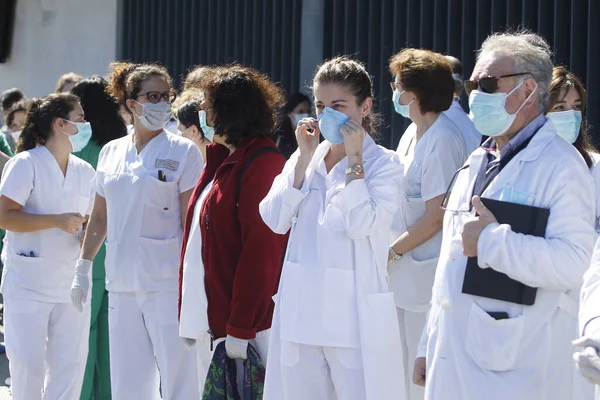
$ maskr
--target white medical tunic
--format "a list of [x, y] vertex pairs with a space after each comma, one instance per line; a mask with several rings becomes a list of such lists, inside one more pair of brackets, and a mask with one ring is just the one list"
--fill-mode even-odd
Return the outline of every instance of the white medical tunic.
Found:
[[456, 125], [463, 136], [466, 144], [467, 155], [471, 154], [473, 151], [481, 145], [482, 138], [482, 134], [475, 128], [474, 124], [457, 100], [454, 100], [449, 109], [443, 113]]
[[[43, 145], [20, 153], [6, 163], [0, 185], [0, 194], [20, 204], [23, 212], [34, 214], [51, 214], [78, 213], [84, 216], [89, 215], [93, 203], [94, 181], [94, 170], [90, 164], [75, 156], [70, 155], [66, 175], [64, 175], [52, 153]], [[68, 233], [56, 228], [29, 232], [7, 232], [7, 258], [2, 281], [2, 293], [13, 298], [59, 303], [70, 303], [70, 288], [72, 283], [75, 264], [80, 252], [79, 232]]]
[[[426, 214], [426, 202], [445, 193], [456, 170], [460, 168], [468, 156], [463, 136], [454, 123], [453, 124], [442, 112], [438, 118], [417, 142], [417, 128], [414, 123], [409, 126], [402, 137], [398, 147], [397, 152], [403, 165], [404, 174], [401, 187], [400, 205], [394, 219], [393, 234], [392, 241], [396, 239]], [[408, 253], [400, 260], [390, 263], [390, 287], [394, 292], [397, 306], [414, 312], [426, 312], [429, 306], [435, 271], [441, 247], [442, 235], [441, 229], [437, 234]]]
[[[139, 155], [130, 135], [107, 143], [101, 152], [97, 172], [97, 193], [106, 199], [108, 216], [105, 265], [106, 271], [106, 286], [108, 291], [177, 291], [178, 270], [182, 233], [180, 194], [192, 189], [201, 174], [201, 157], [197, 146], [187, 139], [164, 131], [146, 144]], [[166, 181], [159, 180], [159, 170], [165, 175]]]

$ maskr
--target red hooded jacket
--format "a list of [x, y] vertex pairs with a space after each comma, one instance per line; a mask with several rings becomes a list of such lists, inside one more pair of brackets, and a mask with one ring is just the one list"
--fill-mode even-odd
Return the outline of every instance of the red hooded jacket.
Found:
[[204, 202], [200, 217], [202, 241], [202, 255], [205, 273], [204, 283], [208, 302], [208, 322], [215, 339], [229, 335], [242, 339], [253, 339], [257, 332], [270, 328], [274, 306], [271, 297], [276, 293], [282, 267], [282, 255], [285, 250], [286, 236], [275, 234], [264, 223], [259, 213], [259, 205], [270, 189], [274, 179], [283, 169], [285, 158], [278, 152], [264, 153], [255, 158], [244, 173], [238, 202], [236, 206], [240, 175], [248, 160], [256, 151], [265, 147], [276, 147], [271, 138], [253, 138], [229, 155], [229, 151], [224, 145], [212, 144], [207, 147], [207, 162], [190, 199], [188, 206], [180, 263], [179, 286], [179, 310], [181, 304], [183, 261], [196, 203], [204, 188], [213, 180], [213, 185]]

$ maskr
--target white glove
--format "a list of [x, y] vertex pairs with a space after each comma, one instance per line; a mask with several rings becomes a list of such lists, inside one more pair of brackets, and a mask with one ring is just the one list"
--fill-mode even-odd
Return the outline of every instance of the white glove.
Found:
[[72, 303], [78, 311], [83, 312], [83, 305], [87, 300], [90, 283], [88, 274], [92, 266], [92, 262], [88, 260], [80, 259], [76, 261], [75, 276], [71, 288], [71, 297]]
[[197, 341], [196, 343], [196, 339], [181, 337], [183, 338], [181, 338], [185, 347], [189, 350], [191, 350], [195, 348]]
[[600, 340], [588, 336], [586, 336], [574, 341], [572, 345], [583, 348], [583, 351], [574, 353], [573, 358], [581, 375], [593, 384], [600, 384], [600, 358], [598, 354], [598, 348], [600, 348]]
[[225, 344], [227, 356], [231, 359], [247, 359], [247, 354], [248, 340], [240, 339], [236, 338], [232, 336], [228, 335], [226, 339]]

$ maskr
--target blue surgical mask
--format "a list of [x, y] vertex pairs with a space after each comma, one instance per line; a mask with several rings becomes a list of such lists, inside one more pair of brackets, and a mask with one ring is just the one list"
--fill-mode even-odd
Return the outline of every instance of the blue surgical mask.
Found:
[[567, 141], [572, 144], [576, 141], [579, 135], [582, 122], [582, 116], [581, 111], [571, 110], [566, 111], [554, 112], [547, 113], [547, 116], [553, 124], [558, 134]]
[[207, 125], [206, 114], [205, 110], [200, 110], [199, 113], [199, 118], [200, 126], [204, 135], [205, 138], [211, 142], [215, 141], [214, 140], [215, 131], [214, 128]]
[[298, 124], [302, 119], [311, 117], [309, 116], [311, 115], [306, 113], [303, 113], [299, 114], [294, 114], [293, 123], [295, 128]]
[[69, 134], [63, 131], [68, 137], [72, 145], [72, 152], [78, 152], [82, 150], [86, 147], [89, 142], [91, 138], [92, 134], [91, 124], [88, 122], [74, 122], [67, 120], [64, 121], [74, 124], [77, 127], [78, 131], [76, 134]]
[[410, 105], [414, 102], [414, 98], [412, 101], [405, 105], [403, 105], [399, 103], [401, 95], [406, 91], [399, 92], [398, 90], [394, 90], [392, 99], [396, 113], [400, 114], [401, 115], [406, 118], [410, 119]]
[[487, 93], [477, 90], [473, 90], [469, 97], [470, 117], [478, 131], [485, 136], [494, 137], [500, 136], [506, 132], [513, 123], [518, 113], [526, 103], [537, 90], [537, 83], [536, 87], [515, 113], [509, 114], [506, 110], [505, 106], [508, 96], [517, 90], [523, 85], [524, 81], [508, 93]]
[[339, 111], [333, 109], [329, 107], [325, 107], [319, 116], [318, 119], [319, 128], [324, 138], [332, 144], [339, 144], [343, 143], [344, 139], [343, 135], [341, 133], [341, 129], [350, 119], [347, 115]]

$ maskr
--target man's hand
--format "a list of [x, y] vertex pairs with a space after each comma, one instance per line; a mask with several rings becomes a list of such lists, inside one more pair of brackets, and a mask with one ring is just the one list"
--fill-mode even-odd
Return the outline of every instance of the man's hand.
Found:
[[490, 224], [497, 222], [495, 217], [490, 210], [485, 207], [479, 196], [474, 196], [472, 200], [473, 205], [478, 215], [472, 220], [465, 223], [462, 234], [463, 252], [467, 257], [477, 257], [478, 242], [481, 232]]
[[414, 364], [413, 377], [413, 384], [424, 387], [426, 382], [426, 357], [420, 357], [415, 360]]

